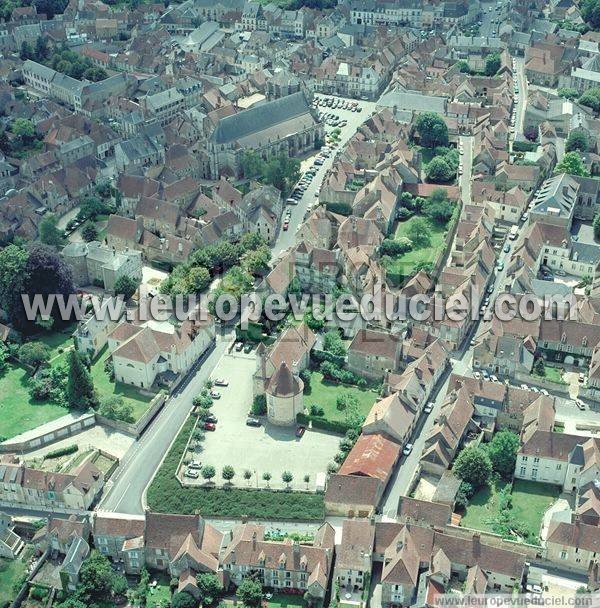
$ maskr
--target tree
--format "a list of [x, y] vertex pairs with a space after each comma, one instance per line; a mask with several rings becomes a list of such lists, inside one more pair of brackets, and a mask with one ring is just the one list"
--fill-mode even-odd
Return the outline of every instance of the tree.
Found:
[[58, 247], [62, 244], [63, 239], [61, 231], [57, 228], [57, 218], [53, 213], [43, 218], [39, 225], [39, 237], [41, 242], [49, 246]]
[[256, 416], [260, 416], [266, 414], [267, 411], [266, 396], [263, 394], [259, 395], [255, 395], [252, 406], [252, 413]]
[[128, 275], [121, 275], [116, 279], [114, 287], [114, 291], [116, 295], [122, 295], [125, 301], [129, 300], [135, 293], [138, 287], [139, 283], [135, 279]]
[[216, 471], [214, 466], [210, 465], [206, 465], [202, 468], [201, 473], [203, 478], [210, 482], [215, 476], [216, 475]]
[[248, 483], [248, 485], [250, 485], [250, 481], [252, 477], [252, 471], [251, 471], [247, 469], [243, 471], [243, 477]]
[[125, 403], [121, 397], [117, 396], [111, 396], [102, 399], [98, 410], [99, 414], [111, 420], [122, 421], [128, 423], [132, 423], [136, 420], [133, 415], [133, 406]]
[[426, 170], [426, 175], [429, 182], [436, 183], [445, 183], [450, 181], [455, 178], [456, 173], [444, 158], [440, 156], [435, 156], [429, 163]]
[[260, 176], [263, 174], [265, 167], [265, 162], [257, 152], [253, 150], [245, 150], [242, 155], [240, 161], [240, 167], [243, 175], [247, 178], [251, 178]]
[[[67, 296], [73, 294], [74, 288], [71, 269], [60, 257], [56, 249], [43, 244], [36, 243], [27, 248], [27, 263], [22, 276], [17, 279], [13, 276], [12, 289], [20, 289], [14, 302], [11, 318], [15, 326], [25, 333], [30, 333], [36, 329], [33, 323], [34, 319], [28, 319], [20, 295], [25, 294], [31, 299], [37, 295], [45, 302], [51, 294], [54, 297]], [[61, 316], [61, 312], [58, 306], [53, 306], [50, 313], [55, 325], [64, 323], [71, 320]]]
[[486, 60], [485, 68], [485, 72], [486, 76], [494, 76], [499, 70], [501, 66], [501, 58], [499, 54], [493, 53], [488, 56]]
[[56, 608], [88, 608], [88, 605], [80, 600], [74, 597], [69, 597], [64, 600], [66, 601], [56, 604]]
[[271, 258], [271, 250], [266, 246], [262, 246], [256, 250], [247, 252], [244, 258], [244, 266], [249, 273], [256, 276], [261, 276], [266, 274], [270, 269], [269, 263]]
[[269, 487], [269, 481], [270, 481], [272, 477], [271, 473], [267, 472], [265, 472], [264, 474], [263, 472], [262, 478], [266, 483], [267, 487]]
[[[600, 87], [592, 87], [583, 93], [579, 98], [579, 103], [583, 105], [587, 106], [593, 109], [595, 113], [600, 113]], [[600, 0], [598, 0], [598, 1], [600, 5]]]
[[89, 223], [81, 230], [82, 237], [85, 242], [89, 242], [96, 241], [98, 237], [98, 231], [94, 223]]
[[415, 123], [415, 131], [420, 135], [420, 143], [427, 148], [433, 148], [437, 146], [446, 146], [448, 143], [448, 127], [440, 116], [432, 112], [426, 112], [419, 115]]
[[427, 222], [427, 221], [422, 218], [417, 217], [417, 218], [412, 219], [410, 225], [407, 230], [407, 236], [417, 247], [421, 248], [429, 246], [431, 239], [431, 231]]
[[171, 608], [197, 608], [198, 603], [194, 597], [190, 594], [185, 591], [181, 591], [174, 594], [171, 600]]
[[310, 479], [310, 475], [306, 474], [303, 479], [306, 484], [306, 488], [308, 491], [309, 487]]
[[292, 473], [288, 471], [284, 471], [282, 474], [282, 480], [287, 486], [289, 488], [291, 483], [293, 479], [293, 477]]
[[433, 221], [444, 225], [452, 216], [454, 209], [454, 205], [449, 200], [445, 191], [441, 188], [435, 190], [430, 197], [426, 199], [423, 211], [425, 215]]
[[565, 143], [565, 150], [568, 152], [574, 151], [576, 150], [580, 152], [587, 152], [589, 149], [589, 138], [588, 134], [584, 131], [580, 130], [574, 130], [570, 132], [568, 137]]
[[0, 342], [0, 374], [2, 374], [7, 368], [7, 362], [9, 354], [8, 351], [6, 344], [2, 342], [1, 344]]
[[338, 331], [336, 330], [329, 330], [325, 335], [323, 339], [323, 350], [335, 356], [344, 356], [346, 353], [346, 349], [344, 344]]
[[470, 446], [463, 449], [457, 457], [454, 463], [453, 470], [459, 478], [469, 483], [475, 488], [485, 484], [489, 481], [492, 471], [492, 464], [487, 452], [477, 446]]
[[257, 232], [248, 232], [243, 234], [241, 238], [239, 243], [241, 247], [244, 252], [254, 251], [267, 244], [263, 236]]
[[596, 239], [600, 239], [600, 213], [598, 213], [595, 217], [593, 221], [593, 225], [594, 235]]
[[197, 575], [196, 579], [200, 597], [200, 602], [203, 607], [210, 606], [214, 604], [223, 592], [223, 586], [219, 578], [213, 574], [207, 573], [202, 573]]
[[546, 376], [544, 359], [540, 356], [534, 363], [533, 369], [535, 374], [541, 377], [542, 377]]
[[469, 74], [471, 73], [471, 69], [467, 61], [463, 60], [462, 60], [456, 63], [457, 67], [458, 66], [461, 73], [465, 73]]
[[36, 40], [34, 53], [37, 61], [41, 62], [48, 57], [48, 44], [46, 36], [39, 36]]
[[578, 98], [580, 94], [578, 90], [573, 88], [567, 87], [558, 88], [557, 92], [560, 97], [570, 100], [574, 100]]
[[516, 457], [519, 446], [519, 435], [507, 430], [503, 430], [496, 433], [487, 447], [487, 451], [494, 471], [506, 479], [509, 479], [513, 474], [516, 462]]
[[115, 575], [108, 558], [98, 551], [94, 549], [83, 563], [80, 570], [77, 591], [79, 598], [90, 604], [108, 599], [111, 593]]
[[19, 361], [28, 366], [36, 368], [47, 363], [49, 360], [51, 352], [50, 348], [45, 343], [38, 341], [30, 341], [32, 342], [27, 342], [21, 345], [18, 352]]
[[259, 606], [262, 600], [262, 586], [259, 581], [249, 578], [244, 578], [242, 582], [238, 587], [236, 591], [236, 596], [243, 602], [244, 606], [255, 607]]
[[556, 165], [555, 170], [555, 174], [566, 173], [571, 175], [587, 177], [589, 176], [589, 172], [585, 166], [579, 152], [575, 151], [565, 153], [561, 162]]
[[24, 41], [21, 43], [20, 54], [20, 59], [24, 61], [34, 59], [34, 51], [31, 45], [28, 41]]
[[344, 392], [339, 395], [336, 399], [336, 409], [339, 411], [343, 411], [349, 408], [354, 407], [358, 407], [359, 403], [357, 398], [352, 394], [348, 392]]
[[197, 266], [189, 270], [185, 279], [186, 291], [187, 294], [199, 293], [207, 289], [211, 282], [211, 277], [209, 272], [205, 267]]
[[11, 131], [15, 137], [19, 139], [23, 145], [29, 144], [35, 137], [35, 129], [34, 125], [30, 120], [22, 118], [16, 118], [11, 125]]
[[90, 408], [96, 409], [98, 405], [98, 400], [90, 373], [83, 363], [81, 355], [74, 349], [69, 352], [68, 364], [67, 399], [69, 407], [75, 409], [86, 410]]
[[600, 29], [600, 0], [583, 0], [580, 5], [581, 14], [584, 20], [589, 26], [595, 30]]
[[230, 482], [234, 478], [235, 474], [234, 468], [230, 465], [225, 465], [222, 470], [222, 474], [221, 472], [222, 477], [225, 481]]

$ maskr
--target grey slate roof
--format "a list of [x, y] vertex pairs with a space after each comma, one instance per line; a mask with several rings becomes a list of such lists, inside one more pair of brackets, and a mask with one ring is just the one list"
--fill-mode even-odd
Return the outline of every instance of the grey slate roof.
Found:
[[229, 143], [258, 132], [272, 126], [292, 119], [310, 113], [310, 108], [304, 92], [300, 92], [263, 104], [224, 118], [219, 123], [212, 135], [212, 140], [217, 144]]

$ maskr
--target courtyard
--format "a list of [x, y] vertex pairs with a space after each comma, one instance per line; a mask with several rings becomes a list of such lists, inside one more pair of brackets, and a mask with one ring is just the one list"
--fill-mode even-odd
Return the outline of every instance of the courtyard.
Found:
[[[215, 387], [221, 394], [221, 398], [214, 401], [211, 411], [218, 419], [214, 433], [207, 431], [202, 446], [202, 451], [194, 458], [200, 461], [202, 466], [213, 465], [217, 473], [212, 482], [218, 486], [223, 485], [221, 471], [224, 465], [232, 465], [236, 474], [232, 481], [233, 486], [244, 487], [282, 489], [288, 486], [282, 479], [283, 472], [288, 471], [294, 476], [290, 486], [294, 490], [315, 490], [316, 474], [327, 471], [327, 467], [337, 452], [340, 436], [307, 429], [301, 438], [296, 437], [295, 427], [280, 427], [271, 425], [262, 417], [260, 427], [246, 426], [246, 419], [251, 408], [253, 391], [252, 376], [256, 368], [255, 354], [234, 353], [223, 357], [212, 375], [213, 378], [223, 378], [229, 381], [229, 387]], [[186, 479], [186, 483], [197, 485], [205, 483], [201, 476], [198, 480]], [[244, 479], [243, 474], [248, 469], [253, 475], [249, 480]], [[268, 483], [263, 478], [264, 472], [272, 475]], [[310, 479], [308, 484], [303, 480], [307, 474]]]

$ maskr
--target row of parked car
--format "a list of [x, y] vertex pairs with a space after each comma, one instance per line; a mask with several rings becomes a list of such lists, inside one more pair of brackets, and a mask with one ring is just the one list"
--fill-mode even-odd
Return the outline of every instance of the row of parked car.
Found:
[[354, 112], [361, 112], [363, 108], [359, 106], [358, 101], [342, 99], [343, 98], [324, 97], [320, 98], [315, 96], [312, 103], [313, 107], [327, 107], [333, 109], [342, 109]]

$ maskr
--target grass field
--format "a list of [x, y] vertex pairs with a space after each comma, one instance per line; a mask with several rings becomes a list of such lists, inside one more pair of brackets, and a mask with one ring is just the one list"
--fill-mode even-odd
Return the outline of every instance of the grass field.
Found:
[[137, 421], [147, 409], [152, 396], [141, 394], [135, 387], [121, 383], [111, 381], [108, 374], [104, 370], [104, 364], [109, 355], [106, 347], [98, 356], [92, 365], [91, 373], [98, 396], [101, 399], [106, 397], [115, 396], [121, 397], [125, 403], [130, 404], [133, 408], [133, 416]]
[[[425, 263], [435, 263], [443, 248], [445, 243], [446, 226], [441, 226], [427, 221], [429, 225], [431, 234], [431, 241], [429, 246], [420, 248], [416, 248], [393, 259], [386, 267], [389, 272], [401, 274], [405, 277], [411, 277], [414, 273], [417, 265]], [[414, 216], [407, 220], [398, 223], [395, 234], [395, 238], [408, 237], [408, 232], [412, 223], [418, 216]]]
[[150, 581], [156, 580], [158, 585], [154, 588], [151, 586], [146, 597], [146, 608], [153, 608], [165, 605], [170, 605], [172, 596], [168, 577], [163, 574], [151, 573], [150, 577]]
[[20, 580], [20, 579], [25, 572], [26, 566], [24, 562], [19, 559], [15, 560], [12, 560], [0, 558], [0, 604], [3, 605], [6, 603], [11, 602], [16, 596], [16, 592], [14, 588], [15, 583]]
[[[511, 516], [524, 524], [530, 535], [529, 542], [537, 542], [544, 513], [553, 502], [558, 498], [559, 492], [558, 488], [551, 485], [520, 480], [515, 480], [511, 494], [512, 500]], [[471, 499], [461, 522], [461, 526], [486, 531], [499, 533], [496, 522], [500, 513], [499, 496], [498, 492], [507, 484], [501, 482], [492, 487], [487, 486], [479, 490]]]
[[311, 405], [316, 405], [324, 408], [324, 418], [334, 421], [345, 421], [345, 412], [337, 410], [336, 403], [337, 397], [343, 393], [350, 393], [358, 399], [360, 413], [366, 416], [375, 402], [378, 398], [378, 394], [370, 390], [349, 386], [342, 385], [325, 380], [320, 372], [313, 372], [311, 376], [311, 384], [310, 393], [306, 394], [304, 398], [305, 406], [310, 410]]

